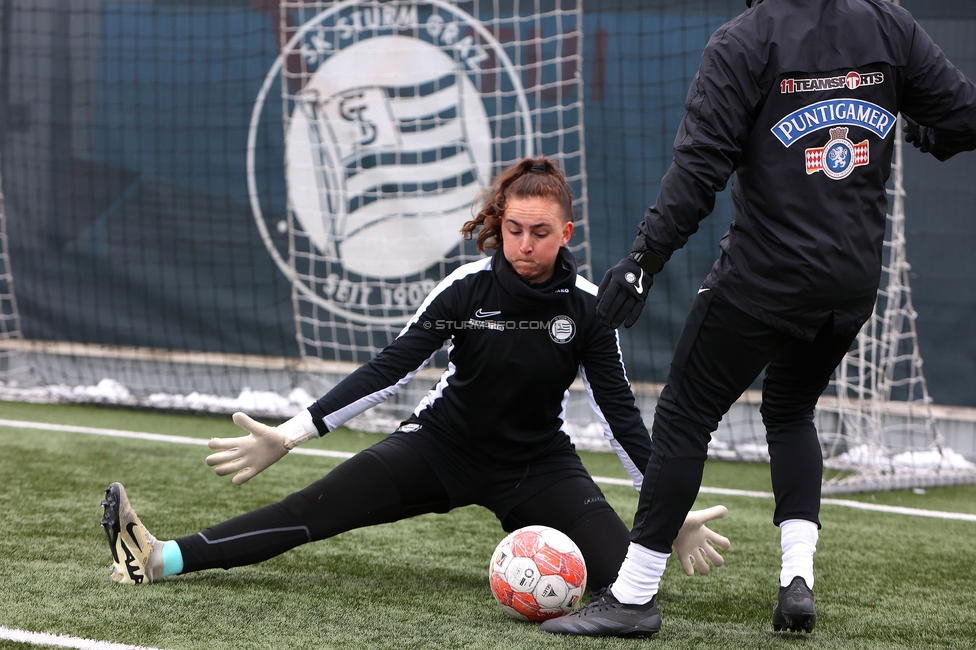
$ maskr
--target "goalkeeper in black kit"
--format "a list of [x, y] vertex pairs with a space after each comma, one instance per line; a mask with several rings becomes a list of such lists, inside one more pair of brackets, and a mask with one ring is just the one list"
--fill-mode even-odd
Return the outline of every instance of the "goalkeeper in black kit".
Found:
[[733, 221], [685, 322], [654, 417], [651, 449], [627, 556], [613, 585], [575, 614], [544, 623], [543, 631], [592, 636], [652, 634], [661, 626], [656, 595], [671, 545], [698, 493], [710, 435], [734, 402], [763, 371], [761, 416], [765, 425], [775, 506], [772, 522], [781, 529], [782, 563], [772, 621], [775, 630], [811, 631], [815, 624], [813, 556], [817, 546], [823, 459], [814, 423], [814, 409], [832, 374], [874, 308], [880, 277], [887, 204], [886, 187], [900, 112], [909, 142], [943, 160], [958, 152], [976, 149], [976, 86], [957, 70], [905, 9], [884, 0], [752, 0], [745, 12], [713, 33], [689, 92], [675, 142], [673, 163], [663, 178], [657, 202], [647, 210], [630, 255], [608, 271], [599, 289], [598, 314], [612, 327], [637, 321], [654, 276], [713, 209], [716, 194], [736, 175], [732, 191]]
[[[649, 436], [627, 381], [615, 331], [601, 324], [595, 313], [597, 287], [577, 275], [576, 262], [566, 246], [573, 232], [571, 193], [563, 173], [549, 160], [528, 158], [504, 171], [485, 192], [479, 214], [461, 230], [467, 239], [477, 234], [478, 250], [497, 249], [492, 256], [460, 267], [435, 288], [394, 342], [296, 417], [276, 427], [267, 427], [238, 412], [233, 420], [249, 432], [247, 437], [211, 440], [207, 463], [237, 484], [245, 483], [298, 445], [325, 434], [387, 398], [416, 374], [445, 342], [450, 342], [449, 366], [409, 418], [382, 441], [339, 465], [322, 479], [280, 501], [193, 534], [164, 542], [152, 536], [136, 515], [121, 484], [113, 483], [106, 491], [102, 521], [114, 559], [112, 578], [122, 584], [147, 584], [167, 576], [214, 568], [229, 568], [263, 561], [304, 543], [325, 539], [352, 529], [475, 504], [491, 509], [507, 532], [528, 525], [546, 525], [562, 531], [576, 543], [585, 558], [590, 588], [603, 588], [613, 580], [628, 548], [629, 532], [584, 467], [568, 436], [562, 430], [569, 388], [579, 373], [607, 438], [639, 490], [650, 450]], [[688, 574], [724, 563], [711, 544], [728, 549], [728, 541], [702, 524], [725, 514], [724, 506], [691, 514], [676, 544]]]

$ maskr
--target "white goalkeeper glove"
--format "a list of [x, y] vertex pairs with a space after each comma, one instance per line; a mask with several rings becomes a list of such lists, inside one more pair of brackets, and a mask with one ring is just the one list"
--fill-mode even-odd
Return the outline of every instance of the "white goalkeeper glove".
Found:
[[712, 531], [704, 525], [706, 522], [724, 517], [728, 511], [725, 506], [719, 505], [702, 510], [690, 512], [673, 543], [673, 547], [686, 574], [693, 577], [696, 568], [702, 575], [710, 574], [709, 560], [716, 568], [724, 565], [724, 560], [714, 547], [726, 550], [730, 548], [730, 542], [727, 538]]
[[318, 432], [314, 425], [311, 415], [307, 409], [296, 416], [276, 427], [270, 427], [254, 420], [242, 412], [233, 413], [233, 422], [250, 433], [246, 436], [226, 439], [214, 438], [209, 441], [208, 445], [210, 449], [219, 451], [208, 456], [206, 461], [209, 466], [215, 467], [215, 473], [219, 476], [225, 476], [237, 472], [231, 481], [238, 486], [242, 484], [279, 460], [295, 447], [318, 436]]

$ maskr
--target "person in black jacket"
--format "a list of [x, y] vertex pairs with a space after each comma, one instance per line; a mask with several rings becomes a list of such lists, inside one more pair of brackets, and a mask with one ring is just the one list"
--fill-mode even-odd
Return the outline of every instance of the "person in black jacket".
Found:
[[663, 178], [657, 202], [647, 210], [630, 255], [608, 271], [599, 289], [598, 313], [611, 328], [636, 322], [654, 276], [713, 209], [716, 194], [736, 174], [732, 191], [733, 221], [720, 246], [721, 254], [700, 289], [677, 343], [669, 375], [657, 405], [652, 428], [652, 447], [627, 557], [612, 587], [575, 615], [545, 624], [542, 630], [564, 634], [617, 635], [652, 633], [661, 625], [655, 595], [674, 538], [699, 489], [709, 438], [733, 403], [765, 368], [761, 413], [766, 429], [775, 506], [773, 522], [780, 527], [783, 556], [773, 623], [775, 630], [811, 631], [815, 623], [813, 557], [818, 539], [822, 454], [814, 424], [814, 409], [832, 374], [873, 309], [880, 278], [887, 203], [886, 191], [899, 111], [906, 117], [907, 140], [941, 159], [976, 147], [976, 86], [957, 70], [905, 9], [884, 0], [759, 0], [712, 35], [689, 91], [675, 143], [673, 163]]
[[[596, 287], [577, 275], [575, 260], [566, 247], [573, 231], [571, 193], [564, 175], [550, 160], [529, 158], [503, 172], [485, 193], [479, 214], [461, 230], [468, 239], [478, 230], [478, 250], [497, 248], [493, 256], [460, 267], [434, 289], [395, 341], [292, 420], [271, 428], [237, 412], [233, 420], [250, 433], [244, 437], [209, 441], [216, 452], [206, 459], [219, 476], [234, 474], [233, 483], [242, 484], [284, 456], [291, 448], [324, 434], [389, 397], [419, 371], [446, 341], [450, 343], [448, 368], [416, 409], [390, 436], [335, 468], [324, 478], [281, 501], [177, 540], [158, 542], [140, 522], [119, 482], [107, 488], [102, 521], [114, 559], [112, 579], [122, 583], [148, 583], [172, 574], [253, 564], [280, 554], [296, 546], [358, 528], [477, 503], [493, 511], [506, 531], [537, 524], [556, 528], [572, 538], [584, 555], [591, 589], [611, 583], [628, 547], [628, 530], [588, 473], [563, 429], [567, 391], [579, 373], [606, 435], [639, 490], [650, 447], [649, 437], [626, 378], [615, 331], [603, 326], [595, 315]], [[724, 506], [693, 514], [678, 544], [688, 573], [710, 571], [706, 558], [718, 567], [724, 561], [704, 540], [728, 549], [728, 540], [703, 526], [704, 521], [725, 515]]]

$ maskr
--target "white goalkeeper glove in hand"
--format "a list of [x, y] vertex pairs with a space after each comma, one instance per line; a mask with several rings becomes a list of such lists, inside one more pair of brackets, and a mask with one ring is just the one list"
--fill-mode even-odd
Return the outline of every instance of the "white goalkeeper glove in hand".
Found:
[[300, 414], [276, 427], [270, 427], [254, 420], [242, 412], [238, 412], [233, 415], [233, 422], [247, 431], [249, 435], [236, 438], [212, 438], [208, 444], [209, 448], [218, 452], [207, 457], [206, 464], [215, 467], [215, 473], [219, 476], [225, 476], [237, 472], [231, 481], [238, 486], [242, 484], [279, 460], [295, 447], [319, 435], [312, 421], [311, 414], [304, 409]]
[[708, 575], [710, 571], [709, 562], [716, 567], [724, 565], [724, 558], [716, 551], [714, 547], [726, 550], [730, 548], [730, 542], [727, 538], [712, 531], [704, 525], [706, 522], [724, 517], [728, 511], [725, 506], [719, 505], [702, 510], [690, 512], [673, 543], [673, 547], [686, 574], [693, 577], [696, 568], [701, 575]]

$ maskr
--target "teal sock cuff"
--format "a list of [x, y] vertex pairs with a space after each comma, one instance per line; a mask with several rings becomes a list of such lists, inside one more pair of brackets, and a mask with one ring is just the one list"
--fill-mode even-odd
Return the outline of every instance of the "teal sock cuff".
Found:
[[162, 551], [163, 569], [163, 576], [165, 577], [182, 573], [184, 567], [184, 563], [181, 549], [175, 540], [171, 540], [163, 543]]

